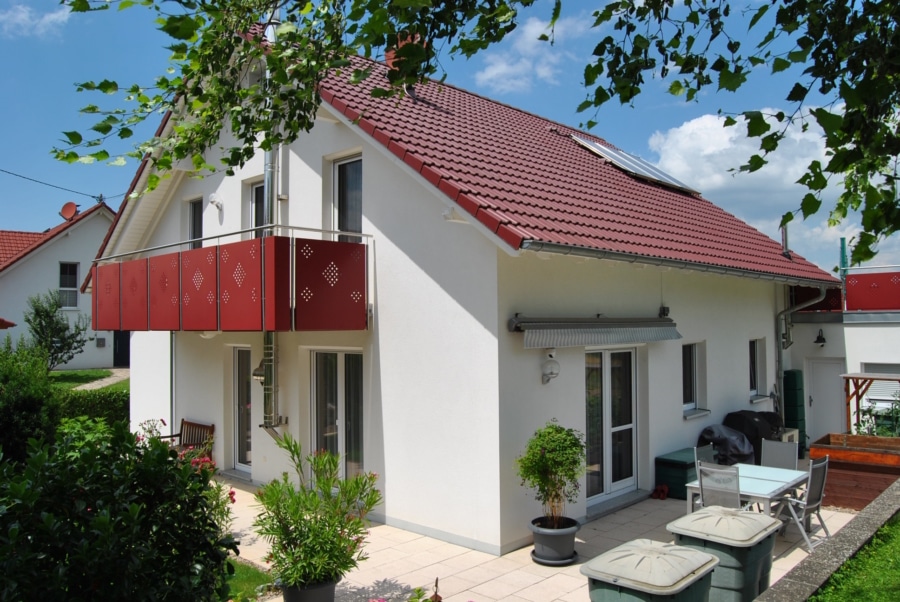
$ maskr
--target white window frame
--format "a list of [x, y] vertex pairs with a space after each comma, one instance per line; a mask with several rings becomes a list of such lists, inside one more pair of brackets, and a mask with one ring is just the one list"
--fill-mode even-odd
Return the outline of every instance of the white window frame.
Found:
[[[79, 262], [60, 262], [58, 271], [59, 281], [58, 293], [61, 309], [78, 309], [78, 282], [80, 267]], [[63, 278], [69, 278], [70, 274], [63, 274], [63, 266], [74, 266], [75, 273], [71, 282], [64, 282]], [[74, 295], [74, 303], [69, 302]]]

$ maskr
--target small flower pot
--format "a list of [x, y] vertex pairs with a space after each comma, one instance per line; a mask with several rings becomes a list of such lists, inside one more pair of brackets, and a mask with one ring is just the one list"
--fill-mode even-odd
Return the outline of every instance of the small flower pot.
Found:
[[287, 586], [282, 589], [283, 598], [284, 602], [334, 602], [335, 598], [336, 582], [332, 582], [305, 586]]
[[579, 558], [574, 548], [575, 542], [575, 535], [581, 526], [576, 520], [566, 517], [562, 517], [562, 526], [558, 528], [550, 528], [541, 525], [549, 522], [546, 517], [540, 517], [533, 520], [529, 525], [534, 535], [534, 549], [531, 554], [534, 561], [540, 564], [552, 566], [565, 566], [573, 563]]

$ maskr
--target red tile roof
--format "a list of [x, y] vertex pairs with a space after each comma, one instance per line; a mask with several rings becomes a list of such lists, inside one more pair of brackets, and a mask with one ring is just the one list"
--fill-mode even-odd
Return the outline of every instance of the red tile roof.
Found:
[[105, 210], [112, 216], [113, 212], [105, 203], [99, 202], [87, 210], [78, 214], [71, 219], [43, 232], [38, 233], [0, 230], [0, 273], [23, 258], [77, 223], [100, 210]]
[[782, 245], [698, 195], [683, 192], [631, 176], [571, 139], [573, 135], [609, 146], [605, 140], [443, 83], [429, 82], [416, 86], [413, 97], [379, 99], [371, 97], [371, 89], [385, 81], [386, 66], [359, 58], [354, 65], [372, 68], [374, 74], [359, 85], [349, 83], [345, 74], [328, 77], [320, 88], [322, 99], [390, 151], [513, 248], [591, 254], [617, 259], [665, 264], [781, 280], [836, 285], [837, 279], [796, 254], [782, 255]]

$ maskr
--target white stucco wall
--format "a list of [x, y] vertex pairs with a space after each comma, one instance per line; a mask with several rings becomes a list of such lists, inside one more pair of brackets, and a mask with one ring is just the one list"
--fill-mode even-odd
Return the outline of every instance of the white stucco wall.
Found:
[[[534, 317], [655, 317], [661, 304], [667, 305], [683, 339], [632, 346], [636, 349], [637, 443], [637, 478], [640, 489], [653, 489], [655, 456], [695, 445], [703, 427], [721, 423], [727, 413], [738, 410], [771, 411], [771, 402], [749, 404], [748, 349], [751, 338], [765, 341], [765, 380], [767, 393], [774, 383], [774, 323], [779, 286], [768, 282], [580, 258], [530, 254], [521, 258], [501, 258], [500, 318], [505, 320], [517, 313]], [[500, 466], [503, 542], [512, 546], [528, 541], [527, 521], [540, 514], [540, 507], [520, 485], [515, 473], [515, 461], [533, 430], [555, 416], [562, 424], [585, 430], [584, 348], [557, 349], [561, 375], [546, 385], [541, 384], [541, 367], [545, 350], [523, 348], [522, 334], [500, 332]], [[686, 343], [705, 343], [705, 390], [705, 407], [710, 410], [709, 416], [684, 421], [681, 396], [681, 348]], [[584, 516], [587, 508], [583, 492], [581, 500], [567, 511], [572, 516]]]
[[[8, 334], [16, 342], [22, 334], [29, 338], [28, 327], [24, 320], [28, 297], [58, 289], [60, 280], [60, 262], [78, 262], [78, 286], [80, 287], [88, 272], [111, 222], [111, 217], [102, 211], [96, 211], [26, 256], [14, 265], [0, 273], [0, 315], [18, 325], [0, 332], [0, 337], [4, 338]], [[66, 364], [57, 367], [60, 369], [108, 368], [113, 366], [113, 333], [108, 331], [95, 331], [89, 328], [88, 335], [95, 338], [86, 344], [83, 351]], [[80, 314], [91, 318], [91, 296], [78, 292], [78, 309], [64, 309], [64, 314], [73, 321]], [[105, 347], [98, 347], [97, 338], [104, 339]]]

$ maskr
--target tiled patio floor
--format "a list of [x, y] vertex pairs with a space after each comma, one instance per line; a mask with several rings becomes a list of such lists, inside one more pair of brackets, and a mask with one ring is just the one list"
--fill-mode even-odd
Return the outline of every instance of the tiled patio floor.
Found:
[[[445, 602], [584, 602], [589, 600], [587, 579], [578, 572], [583, 563], [600, 554], [637, 537], [672, 542], [674, 537], [666, 530], [666, 524], [685, 514], [685, 501], [676, 499], [658, 500], [649, 498], [644, 501], [587, 523], [579, 530], [576, 546], [580, 562], [566, 567], [548, 567], [534, 563], [530, 557], [531, 545], [500, 557], [462, 547], [386, 525], [372, 525], [366, 549], [370, 557], [344, 578], [337, 588], [337, 601], [342, 602], [367, 602], [372, 599], [384, 598], [389, 601], [406, 601], [413, 588], [422, 586], [430, 595], [435, 579], [439, 578], [439, 592]], [[240, 542], [241, 557], [263, 566], [267, 545], [252, 530], [251, 525], [257, 510], [251, 488], [235, 482], [236, 495], [234, 531]], [[771, 581], [775, 582], [808, 555], [797, 528], [790, 526], [785, 536], [776, 536]], [[852, 519], [852, 513], [824, 510], [822, 514], [833, 535]], [[814, 538], [823, 534], [817, 528]]]

